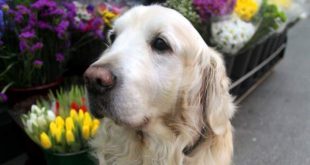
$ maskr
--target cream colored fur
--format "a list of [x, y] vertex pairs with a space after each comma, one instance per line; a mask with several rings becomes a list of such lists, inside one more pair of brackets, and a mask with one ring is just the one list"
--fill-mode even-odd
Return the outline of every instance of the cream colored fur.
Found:
[[[138, 6], [128, 11], [115, 22], [115, 31], [117, 31], [117, 38], [113, 44], [95, 64], [102, 64], [107, 63], [120, 66], [133, 73], [129, 77], [126, 72], [122, 74], [127, 77], [128, 86], [125, 85], [122, 93], [129, 102], [139, 102], [134, 106], [129, 106], [117, 114], [128, 123], [139, 125], [140, 121], [147, 117], [147, 123], [138, 127], [124, 124], [118, 125], [108, 118], [104, 118], [99, 132], [91, 144], [101, 165], [230, 165], [233, 151], [232, 128], [230, 120], [235, 110], [232, 97], [229, 93], [229, 86], [230, 82], [227, 76], [221, 55], [207, 46], [199, 34], [189, 22], [176, 11], [155, 5], [150, 7]], [[155, 54], [140, 38], [152, 38], [157, 32], [163, 34], [169, 41], [172, 48], [172, 54], [166, 55]], [[195, 143], [199, 137], [202, 127], [207, 127], [204, 141], [188, 155], [183, 154], [182, 149]], [[156, 67], [152, 67], [155, 62]]]

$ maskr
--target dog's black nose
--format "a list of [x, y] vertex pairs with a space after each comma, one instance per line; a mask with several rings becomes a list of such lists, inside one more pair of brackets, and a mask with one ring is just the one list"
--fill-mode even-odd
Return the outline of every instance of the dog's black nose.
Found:
[[93, 89], [95, 89], [97, 92], [104, 91], [108, 90], [113, 88], [116, 82], [116, 77], [111, 71], [108, 67], [102, 66], [91, 66], [85, 71], [84, 75], [84, 79], [86, 84], [88, 88]]

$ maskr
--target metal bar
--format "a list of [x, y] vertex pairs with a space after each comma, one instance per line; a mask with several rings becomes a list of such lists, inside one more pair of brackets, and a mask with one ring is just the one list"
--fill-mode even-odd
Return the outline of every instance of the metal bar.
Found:
[[269, 63], [272, 60], [285, 48], [286, 44], [282, 44], [274, 53], [260, 64], [246, 74], [231, 84], [230, 89], [232, 89], [239, 85], [240, 84], [254, 74]]

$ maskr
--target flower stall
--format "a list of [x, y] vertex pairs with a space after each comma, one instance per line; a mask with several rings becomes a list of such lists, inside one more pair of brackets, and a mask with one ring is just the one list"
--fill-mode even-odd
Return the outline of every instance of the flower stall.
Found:
[[[272, 69], [284, 56], [287, 40], [287, 30], [307, 14], [301, 0], [161, 0], [94, 0], [90, 1], [54, 0], [0, 0], [0, 130], [7, 135], [0, 137], [1, 147], [0, 154], [8, 158], [23, 152], [27, 153], [29, 164], [97, 164], [96, 160], [89, 154], [91, 150], [87, 144], [95, 135], [100, 125], [100, 121], [92, 117], [88, 110], [81, 76], [87, 67], [98, 58], [107, 47], [106, 35], [113, 25], [113, 21], [125, 10], [136, 4], [145, 4], [158, 3], [177, 10], [192, 22], [207, 44], [222, 53], [225, 61], [227, 73], [232, 81], [231, 92], [240, 101], [261, 82], [267, 77]], [[1, 158], [0, 163], [6, 161]]]
[[237, 103], [243, 99], [261, 83], [270, 73], [273, 67], [283, 58], [285, 51], [287, 39], [287, 30], [295, 24], [300, 19], [306, 17], [306, 12], [302, 1], [284, 0], [221, 0], [217, 1], [209, 0], [167, 0], [166, 5], [177, 10], [190, 20], [205, 40], [207, 44], [222, 53], [225, 60], [227, 75], [232, 79], [231, 93], [237, 97]]

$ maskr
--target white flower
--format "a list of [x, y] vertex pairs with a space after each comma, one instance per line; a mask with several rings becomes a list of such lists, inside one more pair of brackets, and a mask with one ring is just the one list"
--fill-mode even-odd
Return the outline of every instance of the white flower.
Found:
[[91, 19], [91, 17], [92, 17], [90, 13], [89, 14], [87, 10], [85, 10], [81, 9], [83, 10], [78, 10], [77, 13], [78, 17], [82, 19], [87, 21]]
[[75, 1], [73, 3], [75, 6], [77, 10], [77, 17], [75, 17], [75, 20], [79, 20], [80, 19], [88, 21], [89, 20], [93, 17], [92, 16], [87, 10], [87, 6], [82, 4], [82, 3]]
[[25, 126], [26, 126], [26, 130], [28, 130], [31, 134], [33, 132], [32, 125], [32, 120], [28, 119], [30, 120], [27, 120]]
[[225, 53], [234, 54], [238, 52], [251, 38], [254, 34], [256, 29], [254, 25], [251, 23], [245, 22], [236, 16], [233, 16], [233, 17], [227, 20], [216, 22], [212, 24], [212, 28], [211, 28], [213, 40], [219, 47], [221, 51]]
[[36, 121], [37, 119], [37, 115], [34, 113], [30, 113], [29, 120], [33, 120]]
[[34, 126], [38, 126], [37, 122], [37, 118], [36, 117], [34, 118], [30, 118], [26, 121], [26, 125], [25, 125], [27, 130], [31, 133], [33, 132], [33, 128]]
[[37, 118], [37, 122], [39, 127], [45, 127], [47, 123], [47, 122], [44, 115], [42, 115]]
[[54, 120], [55, 120], [55, 115], [53, 111], [52, 110], [48, 110], [47, 113], [47, 120], [50, 122]]
[[36, 113], [36, 114], [40, 114], [42, 110], [36, 105], [32, 105], [31, 108], [31, 114]]

